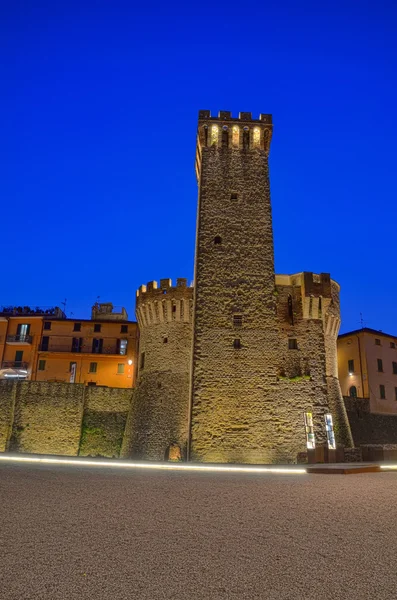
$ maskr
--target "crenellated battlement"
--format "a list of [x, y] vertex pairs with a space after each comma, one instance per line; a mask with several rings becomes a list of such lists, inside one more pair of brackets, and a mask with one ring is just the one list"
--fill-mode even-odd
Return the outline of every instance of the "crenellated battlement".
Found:
[[257, 151], [263, 151], [267, 157], [269, 152], [272, 133], [272, 115], [268, 114], [260, 114], [258, 119], [252, 119], [252, 112], [240, 112], [238, 117], [235, 119], [230, 111], [219, 111], [217, 118], [211, 115], [210, 110], [200, 110], [199, 115], [196, 154], [196, 174], [199, 182], [200, 177], [202, 157], [202, 152], [209, 150], [225, 149], [233, 151], [241, 150], [246, 151], [252, 150]]
[[172, 286], [172, 279], [160, 279], [160, 285], [155, 281], [151, 281], [144, 285], [140, 286], [136, 294], [136, 314], [140, 327], [163, 323], [177, 322], [186, 323], [191, 322], [192, 316], [193, 294], [193, 286], [188, 286], [186, 278], [178, 278], [176, 282], [176, 286]]
[[[306, 319], [324, 319], [326, 316], [335, 295], [339, 294], [340, 287], [338, 283], [332, 280], [329, 273], [316, 274], [312, 272], [304, 272], [292, 275], [276, 275], [275, 280], [276, 286], [293, 287], [300, 287], [301, 291], [302, 307], [302, 316]], [[339, 319], [339, 309], [337, 309], [338, 314], [335, 318]]]

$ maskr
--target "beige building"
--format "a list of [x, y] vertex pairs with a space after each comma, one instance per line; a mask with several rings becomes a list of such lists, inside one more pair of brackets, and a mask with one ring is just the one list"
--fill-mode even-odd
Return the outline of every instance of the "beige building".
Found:
[[340, 335], [338, 339], [338, 369], [340, 383], [343, 395], [353, 397], [369, 399], [370, 411], [374, 413], [391, 414], [397, 414], [397, 337], [369, 328], [364, 328]]

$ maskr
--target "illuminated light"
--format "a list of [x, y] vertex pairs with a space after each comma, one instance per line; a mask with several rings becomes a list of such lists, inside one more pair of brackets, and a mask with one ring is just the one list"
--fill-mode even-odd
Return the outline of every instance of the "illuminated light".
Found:
[[239, 135], [240, 131], [238, 126], [233, 126], [232, 131], [232, 145], [235, 147], [239, 147]]
[[253, 143], [254, 147], [259, 147], [260, 145], [260, 129], [257, 127], [255, 127], [253, 131]]
[[397, 470], [397, 465], [380, 465], [380, 468], [384, 470]]
[[211, 145], [216, 145], [218, 144], [218, 140], [219, 132], [218, 134], [219, 129], [217, 125], [212, 125], [211, 130]]
[[349, 376], [353, 376], [353, 373], [351, 372], [349, 372]]
[[59, 464], [79, 466], [91, 466], [117, 468], [150, 469], [154, 470], [189, 471], [220, 472], [268, 473], [287, 474], [307, 474], [307, 470], [302, 468], [295, 468], [297, 469], [278, 467], [252, 467], [216, 465], [196, 465], [168, 463], [141, 463], [85, 460], [50, 458], [28, 457], [12, 457], [0, 455], [0, 460], [7, 462], [48, 464]]
[[128, 361], [128, 365], [130, 365], [131, 366], [133, 362], [130, 358]]

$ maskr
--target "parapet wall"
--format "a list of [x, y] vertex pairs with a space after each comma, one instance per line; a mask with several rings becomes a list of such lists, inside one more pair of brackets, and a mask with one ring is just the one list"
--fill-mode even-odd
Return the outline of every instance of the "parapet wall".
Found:
[[96, 456], [119, 457], [127, 418], [134, 394], [132, 389], [86, 387], [80, 384], [23, 381], [10, 383], [1, 381], [0, 386], [0, 451], [76, 456]]
[[187, 279], [183, 278], [178, 278], [176, 287], [172, 286], [172, 279], [161, 279], [159, 287], [156, 281], [152, 281], [140, 287], [136, 295], [136, 315], [141, 328], [155, 324], [178, 322], [188, 323], [192, 320], [193, 287], [187, 285]]

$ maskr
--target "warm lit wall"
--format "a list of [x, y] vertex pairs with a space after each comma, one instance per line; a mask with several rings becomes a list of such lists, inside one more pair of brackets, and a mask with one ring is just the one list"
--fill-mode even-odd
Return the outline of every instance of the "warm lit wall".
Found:
[[[368, 382], [363, 340], [358, 337], [355, 333], [350, 336], [339, 338], [337, 343], [338, 353], [338, 374], [343, 396], [350, 396], [350, 387], [355, 386], [357, 390], [357, 396], [361, 398], [368, 397]], [[354, 371], [350, 374], [348, 367], [349, 360], [354, 360]], [[361, 352], [361, 363], [360, 360], [360, 350]]]
[[2, 357], [2, 363], [15, 361], [17, 351], [23, 351], [22, 362], [28, 363], [28, 373], [27, 378], [31, 379], [35, 369], [35, 361], [37, 357], [37, 351], [40, 341], [43, 320], [42, 317], [23, 315], [25, 316], [11, 317], [8, 318], [8, 327], [3, 336], [13, 336], [17, 335], [18, 325], [23, 324], [29, 324], [30, 328], [29, 335], [32, 336], [32, 343], [6, 343]]
[[[118, 322], [108, 323], [101, 321], [101, 332], [94, 332], [94, 322], [89, 321], [53, 320], [51, 324], [51, 330], [44, 330], [42, 334], [49, 337], [48, 351], [39, 351], [39, 360], [45, 361], [44, 370], [39, 370], [39, 363], [33, 378], [38, 381], [57, 381], [70, 382], [70, 364], [76, 361], [76, 374], [75, 383], [93, 383], [110, 387], [129, 388], [133, 387], [134, 383], [136, 363], [137, 323]], [[92, 353], [93, 338], [103, 339], [103, 353]], [[124, 339], [128, 342], [126, 355], [117, 354], [117, 339]], [[71, 352], [73, 338], [83, 338], [82, 352]], [[97, 363], [96, 373], [90, 372], [90, 363]], [[81, 323], [81, 331], [74, 331], [74, 323]], [[128, 325], [128, 333], [121, 333], [121, 325]], [[124, 364], [124, 373], [118, 373], [118, 364]], [[133, 361], [130, 366], [127, 361]]]

